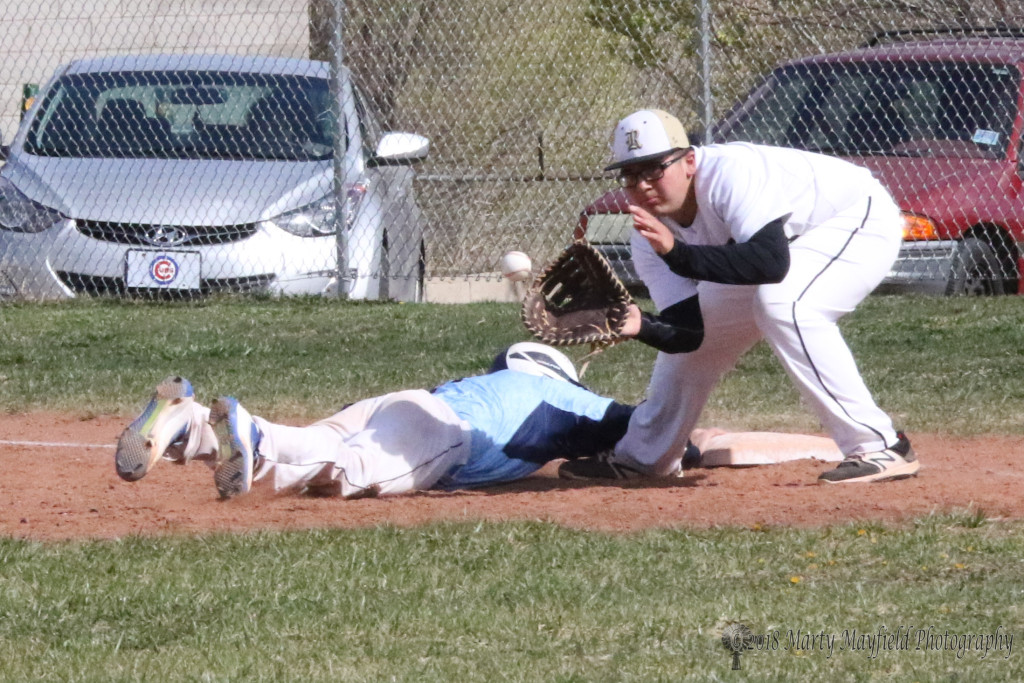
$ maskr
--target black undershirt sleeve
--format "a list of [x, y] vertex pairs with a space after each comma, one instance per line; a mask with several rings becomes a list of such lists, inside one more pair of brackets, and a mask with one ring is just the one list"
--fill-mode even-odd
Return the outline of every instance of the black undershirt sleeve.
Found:
[[694, 295], [667, 308], [658, 315], [642, 312], [640, 330], [634, 338], [665, 353], [678, 353], [694, 351], [701, 346], [704, 334], [703, 321], [698, 296]]
[[785, 277], [790, 265], [789, 243], [783, 227], [791, 214], [787, 214], [765, 225], [746, 242], [723, 245], [688, 245], [677, 239], [671, 251], [661, 257], [672, 272], [683, 277], [725, 284], [752, 285], [781, 282]]

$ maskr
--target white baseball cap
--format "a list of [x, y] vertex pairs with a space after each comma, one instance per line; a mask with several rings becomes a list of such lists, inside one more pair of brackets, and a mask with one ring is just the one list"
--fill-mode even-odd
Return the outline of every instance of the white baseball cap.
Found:
[[675, 150], [689, 148], [690, 144], [685, 129], [678, 119], [664, 111], [653, 109], [645, 109], [633, 113], [620, 121], [614, 130], [612, 144], [613, 163], [605, 168], [607, 172], [627, 165], [641, 163], [658, 159]]

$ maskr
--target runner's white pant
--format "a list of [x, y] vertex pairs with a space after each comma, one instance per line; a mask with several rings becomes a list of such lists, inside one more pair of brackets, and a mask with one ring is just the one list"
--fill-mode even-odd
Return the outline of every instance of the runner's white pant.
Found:
[[206, 463], [211, 469], [216, 467], [219, 448], [219, 443], [215, 432], [209, 424], [210, 408], [193, 401], [192, 406], [192, 415], [189, 422], [187, 436], [182, 444], [172, 444], [163, 455], [164, 459], [175, 461], [188, 461], [194, 459]]
[[371, 494], [389, 495], [429, 489], [454, 466], [465, 464], [470, 454], [470, 429], [446, 403], [423, 390], [407, 390], [360, 401], [330, 417], [305, 427], [285, 426], [254, 416], [253, 420], [263, 434], [258, 451], [264, 460], [254, 479], [270, 483], [275, 491], [326, 488], [347, 497]]
[[626, 434], [616, 447], [615, 459], [662, 476], [678, 471], [689, 434], [696, 425], [709, 395], [723, 374], [732, 369], [740, 356], [764, 337], [804, 398], [845, 455], [878, 451], [894, 444], [897, 438], [890, 418], [877, 407], [840, 332], [836, 321], [857, 306], [886, 276], [898, 253], [902, 236], [900, 211], [884, 191], [867, 201], [839, 214], [790, 243], [791, 266], [787, 276], [781, 283], [756, 286], [739, 286], [700, 282], [698, 292], [706, 333], [701, 347], [692, 353], [658, 354], [645, 400], [633, 414]]

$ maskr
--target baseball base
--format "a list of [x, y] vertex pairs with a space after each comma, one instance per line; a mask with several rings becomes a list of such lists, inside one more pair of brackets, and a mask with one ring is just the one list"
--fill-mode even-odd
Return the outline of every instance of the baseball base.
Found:
[[831, 438], [811, 435], [767, 432], [741, 432], [731, 433], [716, 429], [696, 429], [690, 437], [693, 442], [702, 452], [701, 467], [738, 467], [780, 463], [800, 459], [815, 459], [824, 461], [837, 462], [843, 460], [843, 455]]

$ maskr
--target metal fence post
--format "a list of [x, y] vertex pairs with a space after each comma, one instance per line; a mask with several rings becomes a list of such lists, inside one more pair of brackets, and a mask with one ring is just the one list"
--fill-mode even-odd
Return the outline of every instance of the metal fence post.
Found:
[[346, 187], [347, 171], [347, 137], [345, 108], [342, 103], [345, 92], [343, 80], [344, 68], [344, 0], [332, 0], [330, 51], [330, 81], [331, 103], [335, 118], [335, 126], [333, 145], [333, 193], [335, 212], [336, 261], [337, 277], [337, 297], [347, 296], [349, 289], [349, 280], [347, 260], [347, 240], [346, 229], [348, 204]]
[[700, 7], [700, 31], [701, 35], [700, 48], [700, 58], [702, 71], [703, 101], [703, 114], [704, 144], [712, 143], [711, 134], [714, 114], [713, 110], [710, 36], [711, 29], [710, 14], [710, 0], [701, 0]]

